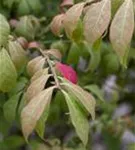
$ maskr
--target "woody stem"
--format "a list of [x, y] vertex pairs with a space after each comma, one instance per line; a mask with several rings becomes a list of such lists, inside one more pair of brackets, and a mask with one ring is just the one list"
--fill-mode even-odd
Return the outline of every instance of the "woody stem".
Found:
[[42, 49], [39, 49], [40, 53], [43, 55], [47, 62], [50, 68], [54, 78], [57, 88], [60, 88], [59, 79], [58, 81], [57, 75], [54, 68], [53, 67], [48, 56], [44, 53]]

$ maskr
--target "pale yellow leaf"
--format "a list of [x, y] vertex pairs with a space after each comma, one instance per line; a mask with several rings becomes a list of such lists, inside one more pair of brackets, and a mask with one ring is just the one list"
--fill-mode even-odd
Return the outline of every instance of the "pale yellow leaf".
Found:
[[64, 25], [65, 30], [68, 37], [72, 38], [72, 34], [73, 32], [76, 28], [78, 24], [78, 22], [82, 14], [82, 13], [85, 3], [83, 2], [76, 4], [73, 6], [66, 12], [63, 23]]
[[111, 0], [100, 0], [102, 1], [93, 4], [89, 6], [89, 10], [88, 8], [84, 17], [84, 34], [85, 38], [91, 45], [97, 40], [100, 38], [107, 28], [109, 24], [111, 17]]
[[43, 75], [47, 75], [48, 73], [49, 68], [46, 68], [38, 71], [32, 76], [31, 81], [32, 82], [36, 80]]
[[55, 16], [52, 21], [51, 24], [51, 30], [53, 33], [54, 34], [57, 36], [60, 36], [62, 28], [63, 28], [63, 22], [65, 15], [66, 14], [60, 14], [56, 16]]
[[42, 114], [46, 109], [46, 108], [50, 102], [51, 100], [52, 94], [55, 87], [55, 86], [44, 90], [44, 91], [41, 92], [30, 101], [23, 109], [21, 113], [21, 122], [23, 134], [26, 140], [27, 140], [28, 137], [32, 132], [36, 126], [37, 122], [40, 118]]
[[38, 71], [43, 69], [45, 62], [45, 58], [41, 56], [39, 56], [35, 58], [30, 61], [27, 66], [27, 71], [30, 76], [32, 76]]
[[44, 88], [48, 80], [51, 75], [50, 74], [48, 75], [44, 75], [44, 74], [38, 78], [31, 83], [27, 90], [25, 94], [26, 98], [27, 103], [28, 102], [34, 97], [40, 93]]
[[119, 57], [122, 64], [126, 66], [126, 62], [128, 50], [132, 37], [134, 29], [134, 16], [133, 5], [133, 1], [131, 0], [125, 0], [123, 4], [120, 7], [115, 15], [110, 28], [110, 39], [114, 49]]
[[17, 69], [18, 70], [23, 68], [20, 67], [22, 67], [26, 64], [27, 60], [27, 55], [23, 48], [21, 46], [18, 42], [10, 41], [9, 42], [8, 48], [9, 52], [9, 53], [14, 64]]

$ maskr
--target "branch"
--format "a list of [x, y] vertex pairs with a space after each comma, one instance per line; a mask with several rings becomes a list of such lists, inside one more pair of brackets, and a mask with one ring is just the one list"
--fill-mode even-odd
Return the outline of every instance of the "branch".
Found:
[[97, 3], [103, 0], [92, 0], [94, 1], [86, 2], [86, 3], [84, 7], [90, 6], [91, 5], [95, 3]]
[[44, 54], [43, 50], [39, 48], [40, 53], [41, 53], [46, 60], [51, 70], [56, 84], [57, 88], [61, 89], [60, 88], [60, 86], [59, 81], [57, 77], [57, 75], [54, 68], [53, 67], [48, 56]]

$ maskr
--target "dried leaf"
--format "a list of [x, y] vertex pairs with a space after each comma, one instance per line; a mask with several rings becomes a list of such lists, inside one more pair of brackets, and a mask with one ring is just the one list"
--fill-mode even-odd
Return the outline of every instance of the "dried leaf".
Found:
[[77, 99], [86, 109], [91, 115], [93, 120], [94, 118], [95, 120], [95, 107], [96, 103], [94, 97], [89, 93], [81, 88], [80, 86], [73, 84], [70, 82], [62, 78], [60, 79], [64, 82], [60, 85], [62, 85], [64, 89], [68, 91], [69, 94], [74, 95]]
[[73, 6], [66, 12], [65, 17], [63, 22], [66, 33], [69, 38], [72, 38], [73, 31], [75, 30], [78, 24], [78, 20], [79, 21], [82, 14], [82, 13], [85, 3], [83, 2], [76, 4]]
[[61, 34], [61, 32], [63, 28], [63, 22], [65, 15], [66, 14], [60, 14], [56, 16], [55, 16], [52, 21], [51, 24], [51, 29], [52, 33], [56, 35], [56, 36], [60, 36]]
[[27, 66], [27, 71], [30, 76], [32, 76], [38, 71], [42, 70], [44, 66], [45, 62], [45, 58], [41, 56], [39, 56], [35, 58], [30, 61]]
[[111, 17], [111, 1], [109, 0], [101, 0], [101, 2], [98, 2], [93, 4], [89, 6], [89, 8], [86, 13], [84, 17], [84, 35], [87, 41], [88, 42], [92, 45], [94, 42], [100, 38], [107, 28], [109, 24]]
[[11, 41], [9, 41], [9, 43], [8, 47], [9, 53], [14, 64], [17, 70], [23, 69], [21, 68], [26, 64], [27, 60], [27, 54], [26, 53], [19, 43]]
[[37, 79], [32, 82], [28, 88], [25, 95], [26, 97], [26, 101], [28, 102], [37, 95], [43, 90], [48, 80], [51, 75], [47, 75], [45, 76], [44, 74]]
[[125, 0], [125, 2], [121, 5], [116, 14], [112, 22], [110, 29], [110, 39], [114, 49], [119, 57], [120, 59], [121, 64], [123, 64], [126, 68], [126, 63], [127, 59], [128, 49], [132, 38], [134, 27], [134, 15], [133, 4], [132, 0]]
[[3, 46], [7, 44], [8, 38], [10, 32], [10, 28], [8, 23], [6, 19], [3, 15], [0, 14], [0, 46]]
[[27, 140], [28, 137], [32, 132], [36, 126], [37, 123], [43, 113], [46, 109], [51, 100], [52, 94], [53, 91], [55, 87], [51, 87], [47, 89], [45, 89], [45, 90], [41, 92], [30, 101], [23, 109], [21, 113], [21, 121], [23, 134], [26, 140]]
[[64, 91], [62, 91], [65, 97], [66, 102], [68, 106], [71, 119], [72, 122], [79, 137], [82, 141], [84, 145], [86, 145], [88, 141], [89, 127], [89, 123], [86, 117], [81, 111], [78, 107], [78, 106], [75, 101], [74, 97], [71, 95], [70, 95]]
[[9, 56], [7, 52], [3, 47], [1, 50], [0, 48], [0, 90], [4, 92], [8, 92], [9, 91], [14, 87], [16, 83], [17, 75], [15, 67]]
[[48, 73], [49, 68], [46, 68], [38, 71], [32, 76], [31, 81], [32, 82], [36, 80], [43, 75], [47, 75]]

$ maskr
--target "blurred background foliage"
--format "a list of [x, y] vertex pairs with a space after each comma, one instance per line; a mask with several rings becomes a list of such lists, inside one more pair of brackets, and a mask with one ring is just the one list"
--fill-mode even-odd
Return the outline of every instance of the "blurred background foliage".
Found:
[[[64, 36], [60, 38], [54, 36], [50, 30], [49, 25], [53, 17], [59, 13], [60, 13], [60, 7], [61, 0], [0, 0], [0, 12], [6, 16], [8, 20], [15, 18], [18, 19], [22, 16], [31, 14], [36, 16], [40, 21], [41, 25], [40, 32], [36, 33], [35, 40], [44, 44], [45, 48], [58, 48], [63, 55], [63, 62], [72, 65], [77, 70], [79, 78], [79, 84], [87, 90], [93, 93], [97, 100], [96, 118], [95, 122], [90, 120], [90, 132], [89, 150], [135, 150], [135, 47], [135, 35], [133, 38], [132, 45], [129, 55], [130, 59], [127, 70], [123, 69], [120, 65], [117, 57], [108, 41], [107, 35], [101, 43], [100, 51], [91, 52], [90, 58], [85, 46], [80, 45], [80, 47], [70, 41]], [[64, 102], [62, 101], [63, 97], [60, 93], [57, 93], [54, 98], [51, 108], [50, 116], [47, 122], [45, 137], [45, 141], [41, 139], [34, 133], [31, 137], [30, 143], [27, 144], [24, 140], [20, 129], [19, 116], [16, 116], [16, 120], [9, 122], [4, 116], [4, 105], [8, 98], [7, 94], [0, 93], [0, 150], [47, 150], [51, 149], [56, 150], [85, 150], [85, 149], [74, 132], [73, 128], [70, 124], [70, 122], [67, 118], [67, 109]], [[23, 88], [28, 82], [28, 77], [24, 74], [19, 77], [18, 87]], [[30, 57], [35, 57], [36, 52], [33, 52]], [[90, 70], [86, 72], [85, 70], [88, 66]], [[74, 2], [78, 2], [82, 0], [77, 0]], [[89, 60], [91, 61], [90, 66], [89, 65]], [[8, 109], [13, 109], [12, 106]]]

